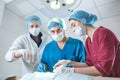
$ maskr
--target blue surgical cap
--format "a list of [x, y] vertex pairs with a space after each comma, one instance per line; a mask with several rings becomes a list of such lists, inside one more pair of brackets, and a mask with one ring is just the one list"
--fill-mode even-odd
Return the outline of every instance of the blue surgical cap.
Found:
[[48, 26], [48, 30], [49, 30], [54, 27], [57, 27], [63, 29], [65, 28], [64, 20], [61, 18], [56, 17], [54, 18], [53, 19], [49, 21]]
[[26, 28], [28, 28], [29, 24], [33, 22], [38, 22], [41, 26], [41, 19], [37, 16], [31, 16], [27, 18], [26, 21]]
[[91, 25], [93, 25], [97, 20], [97, 16], [93, 14], [90, 14], [84, 11], [80, 10], [74, 12], [70, 15], [69, 20], [74, 19], [84, 24]]

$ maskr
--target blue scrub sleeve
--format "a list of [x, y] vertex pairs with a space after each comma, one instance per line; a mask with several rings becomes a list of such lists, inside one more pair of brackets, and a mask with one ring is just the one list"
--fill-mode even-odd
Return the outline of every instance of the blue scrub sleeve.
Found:
[[86, 51], [83, 43], [81, 41], [80, 46], [80, 57], [79, 55], [80, 59], [80, 62], [86, 62]]
[[[79, 61], [82, 62], [86, 62], [86, 52], [83, 42], [80, 41], [78, 46], [79, 56]], [[76, 54], [76, 56], [77, 56], [77, 55]]]
[[40, 63], [37, 67], [37, 72], [46, 72], [46, 65], [44, 63]]

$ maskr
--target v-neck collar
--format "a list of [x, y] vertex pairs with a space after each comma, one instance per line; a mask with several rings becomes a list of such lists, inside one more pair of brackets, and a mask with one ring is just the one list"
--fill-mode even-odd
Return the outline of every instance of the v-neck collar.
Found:
[[91, 44], [94, 42], [94, 38], [96, 33], [99, 29], [100, 28], [102, 27], [100, 27], [96, 29], [93, 34], [92, 41], [91, 41], [90, 37], [88, 37], [90, 45]]
[[68, 38], [64, 45], [62, 49], [60, 49], [56, 41], [55, 42], [56, 46], [58, 49], [58, 50], [62, 52], [63, 50], [64, 52], [64, 48], [65, 49], [70, 38], [68, 36]]
[[37, 45], [39, 47], [42, 42], [41, 36], [42, 38], [43, 35], [40, 31], [39, 36], [39, 38], [37, 42], [35, 40], [33, 36], [33, 34], [32, 36], [29, 32], [30, 36]]

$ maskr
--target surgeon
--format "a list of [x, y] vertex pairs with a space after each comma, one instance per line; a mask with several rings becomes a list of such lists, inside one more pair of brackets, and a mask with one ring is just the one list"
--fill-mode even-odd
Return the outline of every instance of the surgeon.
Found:
[[[86, 61], [86, 52], [83, 44], [82, 41], [81, 41], [77, 39], [75, 39], [71, 37], [67, 37], [65, 34], [65, 26], [64, 22], [65, 23], [63, 19], [61, 18], [56, 17], [54, 18], [50, 21], [49, 22], [48, 26], [48, 30], [53, 40], [46, 45], [44, 50], [43, 53], [42, 57], [41, 62], [37, 68], [37, 71], [40, 72], [44, 72], [48, 71], [53, 72], [53, 66], [60, 60], [68, 60], [72, 61], [81, 62], [81, 63]], [[66, 65], [66, 67], [71, 67], [70, 65]]]
[[[54, 69], [58, 69], [56, 71], [60, 73], [67, 72], [68, 72], [74, 69], [73, 73], [78, 73], [90, 75], [97, 76], [105, 76], [116, 77], [120, 77], [120, 67], [119, 69], [120, 63], [120, 43], [119, 41], [113, 32], [106, 28], [102, 26], [101, 26], [97, 28], [92, 25], [97, 21], [97, 16], [81, 10], [79, 10], [72, 13], [69, 18], [70, 25], [74, 33], [75, 32], [78, 36], [88, 35], [88, 39], [87, 37], [85, 45], [87, 53], [86, 62], [84, 63], [72, 62], [74, 61], [68, 62], [67, 60], [65, 61], [60, 61], [53, 67], [57, 67]], [[61, 67], [60, 65], [63, 64], [63, 63], [67, 65], [68, 63], [72, 65], [75, 68], [70, 69], [70, 68]], [[58, 66], [59, 65], [59, 68]]]
[[26, 34], [22, 35], [15, 40], [12, 45], [9, 49], [5, 57], [6, 60], [10, 62], [14, 61], [20, 58], [22, 58], [23, 65], [22, 68], [23, 68], [22, 75], [24, 75], [24, 74], [36, 71], [36, 69], [37, 65], [41, 62], [39, 62], [41, 57], [41, 52], [42, 54], [43, 49], [48, 41], [50, 40], [49, 36], [44, 32], [43, 33], [41, 29], [42, 24], [41, 26], [42, 23], [40, 18], [36, 16], [29, 16], [26, 20], [26, 28], [28, 32], [28, 34]]

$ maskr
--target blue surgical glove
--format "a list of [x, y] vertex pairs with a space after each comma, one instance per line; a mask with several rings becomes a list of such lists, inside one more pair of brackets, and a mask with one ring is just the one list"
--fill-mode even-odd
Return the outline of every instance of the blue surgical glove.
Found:
[[46, 65], [44, 63], [40, 63], [37, 67], [37, 71], [40, 72], [46, 72]]

